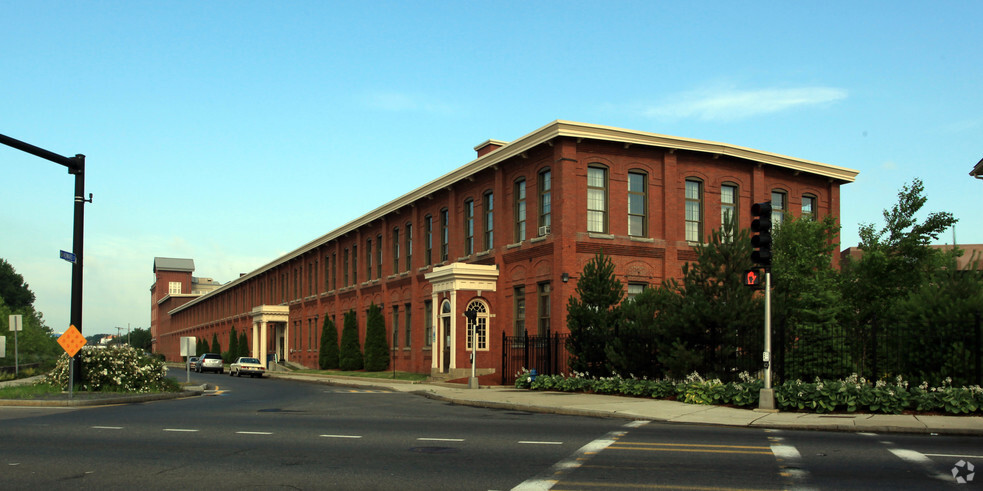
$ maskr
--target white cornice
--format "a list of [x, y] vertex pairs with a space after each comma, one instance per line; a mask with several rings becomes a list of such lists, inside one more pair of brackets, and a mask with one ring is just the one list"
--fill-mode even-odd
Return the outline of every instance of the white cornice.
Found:
[[314, 249], [428, 196], [450, 187], [454, 184], [475, 174], [559, 137], [620, 142], [627, 144], [659, 147], [674, 150], [684, 150], [736, 157], [760, 163], [818, 175], [845, 182], [853, 182], [859, 172], [855, 170], [722, 143], [678, 137], [592, 124], [556, 120], [509, 143], [489, 140], [484, 143], [503, 143], [502, 147], [480, 157], [418, 188], [391, 201], [340, 227], [303, 245], [291, 252], [277, 258], [253, 271], [231, 281], [195, 300], [173, 310], [177, 312], [261, 274], [268, 270], [308, 253]]

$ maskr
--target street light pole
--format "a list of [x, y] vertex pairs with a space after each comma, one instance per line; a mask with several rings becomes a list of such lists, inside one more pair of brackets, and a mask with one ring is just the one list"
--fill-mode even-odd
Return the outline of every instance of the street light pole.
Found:
[[[76, 259], [72, 269], [72, 287], [70, 313], [70, 323], [82, 333], [83, 258], [84, 202], [92, 203], [92, 194], [85, 200], [84, 193], [85, 155], [77, 154], [73, 157], [65, 157], [16, 139], [0, 134], [0, 143], [62, 165], [68, 168], [68, 172], [75, 176], [74, 205], [73, 250]], [[81, 351], [75, 355], [73, 380], [81, 383]]]

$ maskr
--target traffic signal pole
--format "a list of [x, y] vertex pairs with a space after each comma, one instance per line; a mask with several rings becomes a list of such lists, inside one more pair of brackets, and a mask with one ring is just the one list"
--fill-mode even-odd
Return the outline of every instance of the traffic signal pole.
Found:
[[772, 241], [771, 232], [772, 226], [771, 219], [772, 207], [770, 202], [754, 203], [751, 208], [752, 217], [751, 231], [756, 233], [751, 239], [751, 245], [754, 250], [751, 254], [752, 262], [763, 267], [765, 279], [764, 292], [765, 297], [764, 328], [764, 343], [762, 357], [764, 365], [764, 386], [759, 393], [759, 410], [766, 411], [775, 411], [774, 392], [772, 388], [771, 349], [771, 264], [772, 257], [771, 250]]
[[[65, 157], [16, 139], [0, 134], [0, 143], [67, 167], [69, 173], [75, 176], [74, 207], [73, 252], [75, 259], [72, 269], [72, 285], [70, 315], [70, 321], [81, 333], [82, 327], [83, 253], [84, 209], [84, 203], [92, 201], [90, 192], [88, 200], [84, 198], [85, 155], [78, 154], [73, 157]], [[75, 355], [73, 379], [77, 382], [81, 382], [81, 353]]]
[[764, 372], [764, 387], [759, 393], [759, 409], [764, 410], [775, 410], [774, 397], [774, 392], [772, 386], [771, 351], [771, 280], [770, 267], [765, 271], [765, 301], [764, 324], [764, 346], [763, 350]]

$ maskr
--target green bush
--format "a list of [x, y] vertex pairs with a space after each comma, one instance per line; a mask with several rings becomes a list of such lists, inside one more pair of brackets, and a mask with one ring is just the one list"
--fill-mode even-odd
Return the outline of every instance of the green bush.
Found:
[[[81, 352], [82, 376], [81, 384], [72, 388], [81, 391], [143, 392], [167, 391], [173, 387], [168, 381], [166, 367], [163, 362], [153, 357], [145, 356], [142, 351], [126, 345], [116, 345], [103, 349], [83, 348]], [[73, 359], [64, 354], [58, 361], [54, 369], [43, 379], [43, 383], [57, 385], [67, 390], [69, 386], [70, 368]]]
[[366, 336], [364, 354], [364, 367], [366, 371], [383, 371], [389, 369], [390, 355], [391, 353], [386, 334], [385, 320], [378, 305], [372, 303], [368, 311], [366, 321]]
[[352, 309], [344, 315], [344, 321], [340, 349], [339, 366], [341, 370], [348, 371], [355, 371], [363, 369], [363, 359], [358, 338], [356, 314]]

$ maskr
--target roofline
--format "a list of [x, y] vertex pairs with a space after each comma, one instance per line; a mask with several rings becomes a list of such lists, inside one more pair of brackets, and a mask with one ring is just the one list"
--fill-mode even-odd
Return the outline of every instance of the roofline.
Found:
[[969, 174], [969, 175], [978, 179], [983, 179], [983, 159], [981, 159], [974, 167], [972, 171]]
[[174, 309], [171, 313], [180, 311], [298, 257], [321, 245], [329, 242], [455, 183], [558, 137], [568, 137], [609, 141], [730, 156], [802, 172], [807, 172], [846, 182], [853, 182], [859, 172], [851, 169], [723, 143], [678, 137], [600, 125], [560, 120], [556, 120], [509, 143], [492, 140], [485, 142], [502, 143], [503, 146], [466, 164], [347, 223], [252, 271], [226, 283], [194, 300]]

